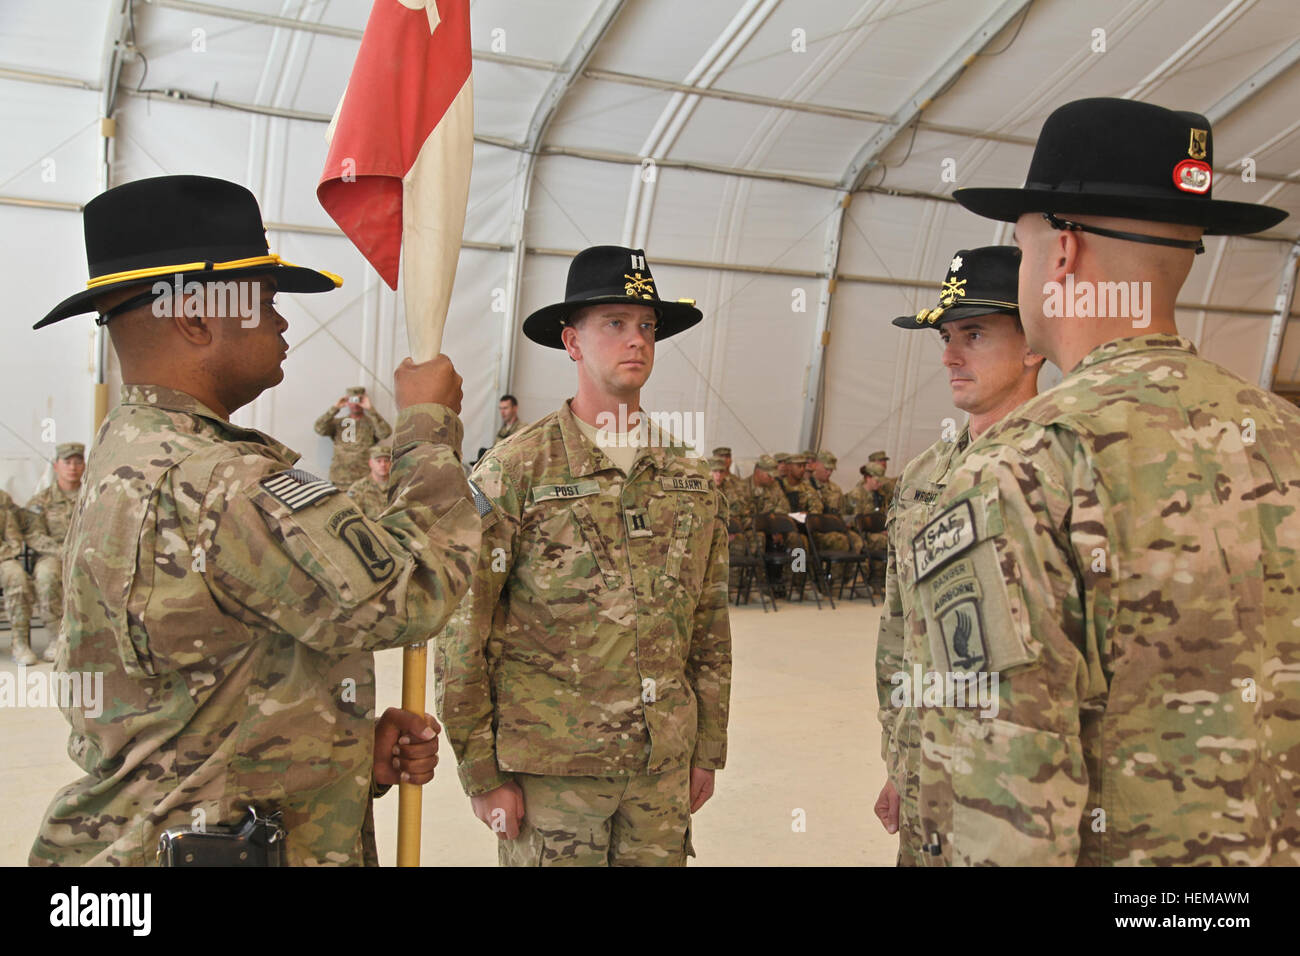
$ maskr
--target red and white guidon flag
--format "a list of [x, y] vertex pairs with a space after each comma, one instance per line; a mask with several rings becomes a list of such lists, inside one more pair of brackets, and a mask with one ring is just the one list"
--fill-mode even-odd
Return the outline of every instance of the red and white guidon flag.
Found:
[[352, 73], [330, 127], [328, 156], [317, 192], [320, 203], [391, 288], [397, 288], [399, 262], [404, 253], [405, 299], [412, 357], [423, 362], [438, 353], [463, 233], [473, 151], [473, 103], [469, 0], [375, 0]]

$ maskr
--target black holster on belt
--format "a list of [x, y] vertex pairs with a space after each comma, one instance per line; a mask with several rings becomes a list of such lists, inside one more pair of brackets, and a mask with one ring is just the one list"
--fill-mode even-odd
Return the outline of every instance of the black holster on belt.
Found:
[[247, 816], [240, 824], [207, 826], [200, 829], [189, 827], [171, 828], [161, 833], [157, 854], [159, 865], [169, 867], [278, 867], [287, 865], [285, 847], [287, 833], [279, 810], [264, 817], [254, 806], [249, 806]]

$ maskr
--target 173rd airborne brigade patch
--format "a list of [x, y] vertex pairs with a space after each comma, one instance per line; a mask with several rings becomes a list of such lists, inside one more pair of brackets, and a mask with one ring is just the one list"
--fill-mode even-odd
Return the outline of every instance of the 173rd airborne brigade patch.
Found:
[[[396, 568], [396, 561], [368, 524], [359, 510], [354, 507], [347, 507], [330, 515], [325, 525], [328, 532], [347, 546], [360, 563], [372, 582], [386, 581]], [[339, 489], [331, 482], [317, 477], [300, 469], [292, 469], [264, 477], [259, 483], [260, 487], [295, 514], [327, 497], [339, 493]], [[307, 525], [319, 525], [319, 521], [305, 522], [302, 530], [311, 538], [311, 532]]]
[[[927, 585], [931, 598], [928, 606], [927, 627], [938, 625], [949, 668], [954, 671], [977, 672], [987, 668], [988, 656], [980, 610], [980, 589], [972, 556], [967, 556], [953, 564], [949, 564], [970, 550], [977, 542], [974, 510], [970, 500], [964, 500], [936, 517], [913, 538], [912, 544], [917, 584], [939, 572]], [[932, 654], [940, 648], [932, 646]]]

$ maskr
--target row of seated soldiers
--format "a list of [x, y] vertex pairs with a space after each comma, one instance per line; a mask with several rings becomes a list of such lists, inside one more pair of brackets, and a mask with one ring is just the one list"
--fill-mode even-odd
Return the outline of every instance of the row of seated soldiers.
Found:
[[[733, 560], [747, 548], [752, 553], [761, 553], [766, 546], [762, 533], [755, 529], [755, 516], [765, 514], [834, 514], [844, 518], [849, 531], [818, 533], [814, 538], [818, 551], [886, 551], [887, 539], [883, 530], [862, 535], [853, 527], [853, 518], [859, 514], [887, 513], [896, 481], [885, 476], [888, 458], [884, 451], [875, 451], [859, 470], [862, 479], [846, 493], [831, 477], [837, 466], [836, 456], [828, 451], [760, 456], [748, 480], [731, 473], [731, 448], [723, 446], [714, 449], [709, 463], [714, 483], [726, 498], [729, 515], [741, 531], [730, 536]], [[804, 535], [799, 532], [793, 541], [773, 541], [775, 547], [808, 549]]]
[[[30, 630], [34, 603], [39, 602], [42, 618], [50, 638], [43, 655], [45, 661], [54, 661], [56, 654], [56, 640], [61, 628], [63, 600], [62, 577], [62, 551], [85, 468], [85, 449], [82, 443], [70, 442], [56, 445], [53, 466], [55, 481], [33, 495], [22, 508], [4, 491], [0, 491], [0, 587], [11, 632], [11, 658], [18, 663], [27, 665], [39, 662], [31, 646]], [[35, 557], [30, 577], [22, 560], [25, 548]]]

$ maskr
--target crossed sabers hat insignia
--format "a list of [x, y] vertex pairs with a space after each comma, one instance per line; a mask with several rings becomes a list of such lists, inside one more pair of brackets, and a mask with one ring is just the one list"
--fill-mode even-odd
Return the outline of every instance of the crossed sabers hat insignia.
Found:
[[624, 274], [624, 278], [628, 280], [625, 287], [625, 292], [629, 297], [639, 294], [644, 298], [651, 298], [654, 291], [652, 277], [643, 277], [639, 271], [632, 275]]
[[948, 308], [953, 305], [957, 297], [964, 297], [966, 293], [965, 289], [966, 279], [948, 278], [944, 283], [941, 289], [940, 301], [941, 305], [933, 309], [924, 309], [919, 312], [916, 317], [918, 323], [927, 322], [932, 323], [938, 320]]

